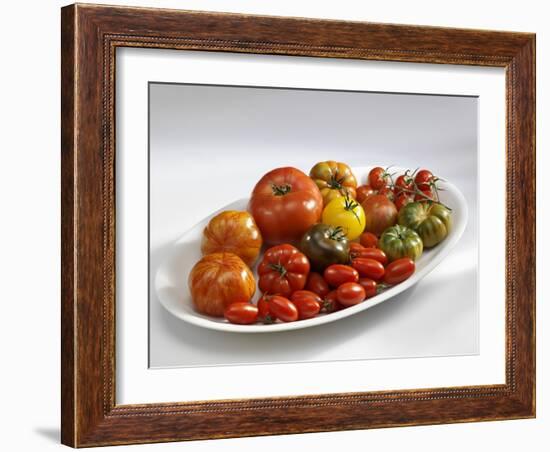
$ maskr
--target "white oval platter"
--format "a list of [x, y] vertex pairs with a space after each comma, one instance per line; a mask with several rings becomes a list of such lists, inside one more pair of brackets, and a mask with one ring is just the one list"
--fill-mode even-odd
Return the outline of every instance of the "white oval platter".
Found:
[[[409, 279], [357, 305], [330, 314], [321, 314], [315, 318], [287, 323], [278, 322], [271, 324], [238, 325], [229, 323], [225, 319], [206, 316], [199, 313], [194, 309], [187, 283], [188, 276], [193, 266], [201, 257], [200, 245], [203, 230], [212, 217], [224, 210], [246, 210], [248, 199], [241, 199], [228, 205], [204, 219], [181, 236], [172, 246], [163, 262], [159, 267], [155, 277], [155, 288], [159, 301], [171, 314], [184, 321], [203, 328], [236, 333], [267, 333], [301, 329], [329, 323], [358, 313], [385, 301], [406, 290], [417, 283], [436, 267], [450, 252], [462, 236], [468, 220], [468, 208], [465, 198], [455, 186], [448, 182], [442, 182], [441, 186], [446, 190], [440, 192], [440, 200], [452, 209], [453, 228], [444, 241], [432, 249], [425, 250], [416, 263], [416, 271]], [[365, 184], [370, 167], [357, 167], [352, 170], [361, 184]], [[392, 167], [392, 171], [402, 173], [404, 169]], [[261, 295], [256, 291], [254, 303]]]

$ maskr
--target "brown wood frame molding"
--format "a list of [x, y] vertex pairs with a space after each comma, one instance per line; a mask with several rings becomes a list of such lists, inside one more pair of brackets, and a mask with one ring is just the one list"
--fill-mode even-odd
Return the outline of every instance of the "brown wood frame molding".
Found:
[[[77, 4], [62, 8], [62, 369], [62, 442], [74, 447], [370, 428], [535, 417], [535, 34], [226, 14]], [[506, 384], [500, 385], [336, 394], [309, 396], [120, 406], [115, 404], [115, 244], [114, 101], [116, 47], [141, 47], [289, 55], [504, 67], [506, 71], [507, 135], [506, 151]]]

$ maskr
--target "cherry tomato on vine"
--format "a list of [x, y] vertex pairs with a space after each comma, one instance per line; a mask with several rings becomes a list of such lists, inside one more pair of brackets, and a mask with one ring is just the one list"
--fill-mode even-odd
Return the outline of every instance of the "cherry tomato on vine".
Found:
[[290, 298], [291, 302], [295, 305], [298, 311], [299, 316], [299, 320], [313, 318], [319, 313], [321, 308], [322, 300], [316, 293], [306, 290], [300, 290], [294, 292]]
[[397, 194], [404, 191], [412, 191], [414, 187], [414, 178], [409, 175], [409, 171], [407, 170], [404, 174], [400, 175], [396, 180], [395, 185], [395, 190], [396, 194]]
[[361, 277], [365, 277], [376, 280], [380, 280], [384, 275], [385, 270], [383, 265], [379, 261], [369, 258], [357, 258], [352, 261], [352, 267], [358, 272]]
[[365, 299], [369, 299], [377, 294], [377, 282], [369, 278], [360, 278], [358, 282], [363, 288], [365, 291]]
[[349, 282], [343, 284], [338, 287], [337, 292], [337, 299], [339, 303], [345, 307], [353, 306], [361, 302], [365, 299], [365, 290], [362, 285], [353, 282]]
[[359, 274], [357, 270], [350, 266], [339, 264], [333, 264], [325, 269], [324, 274], [324, 278], [330, 286], [336, 288], [343, 284], [347, 282], [357, 282], [359, 278]]
[[370, 232], [365, 232], [363, 233], [362, 233], [359, 240], [361, 245], [367, 248], [376, 248], [377, 246], [378, 241], [378, 237], [374, 234]]
[[297, 307], [287, 298], [278, 295], [274, 295], [269, 298], [269, 310], [271, 315], [280, 320], [284, 322], [290, 322], [298, 320], [299, 315]]
[[368, 175], [368, 185], [375, 190], [379, 190], [384, 187], [388, 185], [391, 181], [391, 177], [387, 170], [381, 167], [376, 167], [371, 169]]
[[236, 302], [229, 305], [224, 311], [224, 317], [230, 322], [236, 324], [251, 324], [256, 322], [258, 318], [258, 314], [259, 310], [256, 306], [247, 302]]
[[389, 264], [386, 268], [384, 278], [384, 283], [391, 285], [397, 284], [407, 279], [414, 273], [415, 269], [415, 264], [413, 260], [407, 257], [405, 258], [398, 259]]
[[414, 181], [417, 187], [421, 190], [430, 188], [434, 178], [433, 174], [428, 170], [424, 169], [422, 169], [416, 174], [415, 179]]
[[328, 283], [324, 279], [322, 275], [316, 272], [310, 272], [305, 288], [305, 289], [314, 293], [318, 295], [322, 298], [328, 294], [330, 290]]

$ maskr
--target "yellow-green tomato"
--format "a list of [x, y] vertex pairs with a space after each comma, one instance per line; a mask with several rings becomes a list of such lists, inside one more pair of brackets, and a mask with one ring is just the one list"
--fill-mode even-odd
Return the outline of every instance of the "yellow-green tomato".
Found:
[[333, 199], [325, 207], [322, 214], [322, 223], [336, 227], [341, 227], [349, 241], [356, 239], [364, 231], [365, 225], [365, 214], [361, 205], [356, 201], [348, 196], [342, 196]]

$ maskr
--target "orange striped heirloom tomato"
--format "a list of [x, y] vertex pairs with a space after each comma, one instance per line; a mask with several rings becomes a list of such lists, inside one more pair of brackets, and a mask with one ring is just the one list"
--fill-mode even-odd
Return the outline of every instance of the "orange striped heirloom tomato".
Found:
[[249, 302], [254, 294], [256, 286], [254, 277], [248, 266], [236, 255], [232, 253], [214, 253], [203, 257], [192, 269], [188, 278], [188, 284], [191, 294], [193, 303], [198, 312], [209, 316], [223, 317], [225, 308], [233, 302]]
[[247, 265], [252, 266], [258, 257], [262, 243], [262, 239], [261, 234], [251, 214], [245, 211], [223, 211], [212, 218], [204, 230], [201, 246], [201, 250], [203, 255], [211, 254], [217, 252], [230, 252], [239, 256]]

